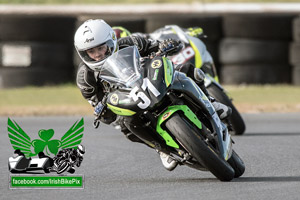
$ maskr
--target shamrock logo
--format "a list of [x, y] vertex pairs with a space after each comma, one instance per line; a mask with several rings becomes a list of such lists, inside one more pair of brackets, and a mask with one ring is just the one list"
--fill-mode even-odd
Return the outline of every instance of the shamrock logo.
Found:
[[[61, 141], [59, 140], [49, 140], [53, 137], [54, 133], [54, 130], [52, 129], [45, 130], [43, 129], [39, 131], [38, 134], [41, 139], [36, 139], [31, 142], [33, 143], [31, 143], [34, 148], [35, 153], [43, 152], [44, 150], [45, 149], [47, 155], [51, 155], [49, 153], [49, 150], [52, 154], [56, 155], [60, 146], [61, 146]], [[46, 149], [44, 148], [46, 147]]]
[[[81, 142], [83, 136], [84, 126], [83, 128], [84, 123], [83, 118], [78, 122], [77, 120], [74, 124], [61, 138], [60, 140], [54, 139], [50, 140], [54, 135], [54, 129], [49, 129], [47, 130], [43, 129], [39, 130], [38, 134], [41, 139], [35, 139], [31, 141], [31, 139], [17, 123], [12, 121], [8, 117], [8, 134], [10, 141], [12, 145], [15, 150], [19, 149], [23, 153], [24, 153], [26, 157], [31, 157], [36, 155], [41, 152], [47, 152], [44, 154], [50, 155], [50, 153], [56, 155], [61, 147], [62, 149], [67, 148], [76, 148]], [[34, 154], [31, 150], [32, 146], [34, 150]]]

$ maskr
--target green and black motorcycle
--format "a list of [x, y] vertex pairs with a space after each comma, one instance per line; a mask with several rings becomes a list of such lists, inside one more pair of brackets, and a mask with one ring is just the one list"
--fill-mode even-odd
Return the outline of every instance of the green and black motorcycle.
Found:
[[240, 135], [244, 134], [246, 127], [245, 122], [226, 91], [219, 82], [217, 71], [214, 64], [213, 59], [209, 52], [207, 51], [206, 46], [198, 37], [205, 37], [201, 28], [195, 29], [188, 29], [184, 31], [182, 28], [176, 25], [168, 25], [155, 31], [149, 35], [150, 38], [156, 40], [163, 40], [171, 38], [181, 41], [184, 46], [181, 51], [176, 54], [177, 55], [170, 56], [170, 58], [174, 64], [192, 63], [196, 68], [201, 68], [206, 76], [205, 81], [205, 85], [211, 96], [212, 96], [218, 101], [232, 108], [232, 113], [228, 120], [232, 126], [231, 133], [235, 135]]
[[106, 97], [105, 105], [116, 114], [124, 118], [124, 123], [129, 130], [142, 140], [149, 146], [159, 151], [163, 151], [177, 160], [179, 164], [189, 166], [200, 170], [209, 171], [222, 181], [229, 181], [242, 175], [245, 169], [245, 165], [238, 155], [232, 148], [232, 139], [225, 124], [221, 122], [211, 103], [205, 95], [192, 79], [188, 78], [185, 74], [174, 70], [173, 63], [165, 56], [156, 56], [153, 58], [141, 58], [136, 47], [132, 46], [118, 51], [108, 58], [99, 73], [99, 77], [103, 80], [108, 93]]

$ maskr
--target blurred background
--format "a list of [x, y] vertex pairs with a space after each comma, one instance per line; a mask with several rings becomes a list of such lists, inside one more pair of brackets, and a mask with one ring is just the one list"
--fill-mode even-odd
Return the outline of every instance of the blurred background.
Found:
[[77, 66], [80, 61], [73, 47], [73, 37], [77, 27], [86, 20], [92, 18], [99, 18], [103, 19], [112, 26], [122, 26], [133, 32], [142, 32], [149, 33], [168, 24], [176, 24], [184, 28], [197, 26], [203, 28], [204, 32], [208, 37], [203, 40], [214, 59], [219, 75], [222, 84], [255, 84], [282, 83], [300, 85], [300, 40], [300, 4], [290, 1], [290, 3], [279, 4], [274, 1], [246, 1], [236, 4], [232, 1], [211, 0], [199, 1], [184, 1], [174, 0], [158, 1], [154, 0], [140, 1], [136, 0], [120, 1], [115, 1], [110, 6], [111, 1], [104, 1], [91, 0], [85, 1], [69, 0], [0, 0], [0, 55], [1, 59], [0, 68], [0, 88], [21, 87], [28, 85], [40, 85], [65, 83], [74, 81]]
[[[193, 27], [201, 27], [208, 37], [203, 40], [214, 59], [221, 84], [228, 85], [247, 85], [254, 84], [258, 85], [281, 84], [292, 86], [300, 86], [300, 1], [292, 0], [287, 1], [265, 0], [241, 0], [237, 1], [211, 0], [196, 1], [190, 0], [183, 1], [177, 0], [119, 0], [115, 1], [101, 0], [0, 0], [0, 94], [4, 97], [3, 89], [18, 88], [29, 86], [54, 86], [68, 83], [75, 87], [75, 74], [80, 61], [74, 48], [73, 39], [76, 28], [86, 20], [92, 18], [99, 18], [103, 19], [112, 26], [122, 26], [133, 32], [142, 32], [149, 33], [168, 24], [176, 24], [184, 28]], [[6, 97], [6, 102], [11, 101]]]

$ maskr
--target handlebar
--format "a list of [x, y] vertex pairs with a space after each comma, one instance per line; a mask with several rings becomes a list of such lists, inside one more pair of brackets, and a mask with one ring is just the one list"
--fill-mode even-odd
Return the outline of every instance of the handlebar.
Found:
[[183, 48], [183, 44], [181, 42], [179, 45], [169, 49], [163, 52], [160, 51], [160, 49], [157, 53], [157, 55], [163, 56], [167, 56], [178, 52]]

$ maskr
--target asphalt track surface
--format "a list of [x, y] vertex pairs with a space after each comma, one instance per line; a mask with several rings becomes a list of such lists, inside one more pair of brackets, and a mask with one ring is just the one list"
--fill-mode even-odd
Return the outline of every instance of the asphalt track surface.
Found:
[[[7, 166], [8, 158], [13, 155], [13, 150], [9, 142], [7, 128], [7, 118], [0, 118], [1, 171], [0, 190], [0, 200], [11, 199], [17, 200], [30, 199], [58, 199], [120, 199], [124, 200], [141, 199], [203, 199], [207, 200], [228, 199], [232, 200], [265, 199], [279, 200], [300, 199], [300, 113], [297, 114], [243, 114], [247, 127], [246, 135], [241, 136], [233, 136], [235, 143], [234, 148], [244, 161], [246, 165], [246, 172], [241, 178], [235, 179], [230, 182], [219, 182], [210, 172], [202, 172], [183, 166], [176, 168], [173, 172], [169, 172], [163, 168], [157, 153], [153, 150], [143, 145], [133, 143], [126, 139], [123, 134], [111, 127], [103, 124], [96, 130], [92, 128], [92, 117], [84, 117], [85, 123], [85, 129], [82, 144], [86, 146], [86, 152], [82, 165], [74, 174], [84, 174], [84, 189], [10, 189], [8, 184], [9, 174]], [[56, 131], [53, 139], [60, 138], [73, 124], [77, 120], [82, 117], [37, 117], [13, 118], [33, 140], [38, 138], [37, 132], [41, 129], [48, 129], [52, 128]]]

